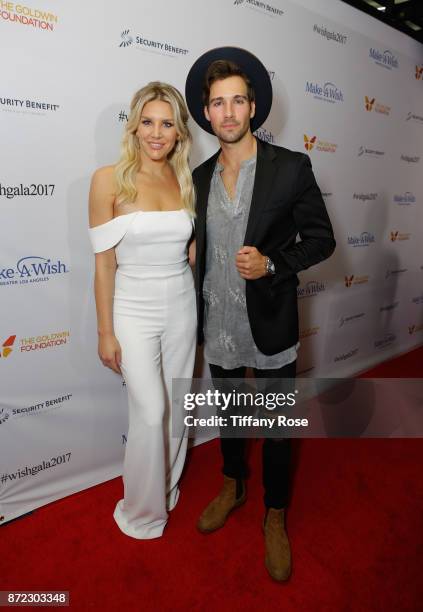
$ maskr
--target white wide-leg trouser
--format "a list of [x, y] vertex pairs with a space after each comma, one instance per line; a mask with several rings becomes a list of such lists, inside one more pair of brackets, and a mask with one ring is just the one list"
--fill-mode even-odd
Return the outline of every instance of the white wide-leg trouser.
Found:
[[114, 308], [114, 329], [122, 350], [122, 372], [128, 390], [129, 424], [123, 472], [124, 498], [118, 502], [114, 514], [115, 521], [124, 533], [137, 539], [149, 539], [161, 536], [168, 518], [167, 511], [173, 509], [177, 502], [179, 494], [178, 483], [184, 464], [188, 437], [172, 437], [172, 419], [178, 431], [183, 431], [184, 410], [182, 402], [172, 403], [172, 378], [187, 378], [187, 393], [193, 372], [195, 353], [196, 319], [195, 296], [192, 274], [188, 264], [184, 263], [165, 266], [120, 266], [116, 274]]

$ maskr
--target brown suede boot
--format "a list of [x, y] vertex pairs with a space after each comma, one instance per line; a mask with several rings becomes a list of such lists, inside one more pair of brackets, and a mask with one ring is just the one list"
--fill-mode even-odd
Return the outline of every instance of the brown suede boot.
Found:
[[291, 557], [289, 541], [287, 535], [284, 525], [284, 509], [279, 509], [269, 508], [264, 521], [265, 546], [266, 550], [265, 565], [271, 577], [277, 581], [285, 581], [289, 578], [291, 571]]
[[197, 526], [198, 530], [203, 533], [209, 533], [223, 527], [230, 512], [244, 503], [246, 499], [246, 492], [245, 483], [242, 481], [242, 493], [240, 497], [236, 498], [236, 479], [231, 478], [224, 475], [224, 479], [223, 486], [218, 496], [212, 500], [202, 513], [198, 521]]

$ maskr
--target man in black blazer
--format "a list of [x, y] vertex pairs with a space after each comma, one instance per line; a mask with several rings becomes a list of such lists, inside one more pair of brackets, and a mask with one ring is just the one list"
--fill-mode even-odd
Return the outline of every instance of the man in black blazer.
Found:
[[[256, 57], [242, 49], [226, 47], [211, 50], [199, 58], [188, 75], [186, 90], [187, 102], [194, 119], [205, 129], [218, 137], [221, 148], [215, 155], [194, 170], [193, 177], [197, 198], [196, 241], [196, 279], [199, 343], [205, 342], [205, 355], [209, 362], [213, 380], [243, 378], [247, 367], [252, 367], [257, 378], [277, 379], [294, 378], [298, 344], [297, 273], [328, 258], [336, 247], [333, 232], [322, 196], [313, 174], [309, 156], [265, 143], [251, 133], [262, 124], [270, 111], [272, 92], [268, 73]], [[291, 566], [290, 548], [284, 524], [284, 510], [287, 504], [290, 440], [266, 438], [263, 444], [263, 480], [266, 511], [264, 525], [267, 569], [274, 580], [283, 581], [289, 577]], [[221, 437], [224, 482], [222, 490], [203, 511], [197, 526], [202, 533], [209, 533], [223, 526], [229, 513], [246, 501], [245, 439]]]

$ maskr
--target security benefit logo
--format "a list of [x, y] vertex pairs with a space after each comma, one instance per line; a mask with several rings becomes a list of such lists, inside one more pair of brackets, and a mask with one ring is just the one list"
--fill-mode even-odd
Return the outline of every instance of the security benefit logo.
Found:
[[149, 37], [143, 35], [131, 33], [130, 29], [126, 29], [121, 32], [118, 47], [123, 49], [131, 47], [143, 51], [169, 56], [175, 57], [188, 54], [189, 50], [176, 45], [167, 41]]
[[266, 2], [263, 2], [259, 0], [232, 0], [234, 6], [239, 7], [247, 8], [274, 18], [278, 17], [282, 17], [284, 15], [284, 11]]
[[52, 279], [65, 274], [69, 273], [69, 267], [60, 259], [53, 259], [35, 255], [24, 257], [18, 260], [14, 266], [0, 267], [0, 287], [4, 287], [14, 285], [27, 285], [35, 283], [46, 282]]
[[44, 100], [35, 100], [27, 98], [19, 98], [15, 97], [9, 92], [2, 91], [0, 94], [0, 109], [4, 112], [41, 116], [48, 116], [55, 113], [59, 110], [60, 105]]

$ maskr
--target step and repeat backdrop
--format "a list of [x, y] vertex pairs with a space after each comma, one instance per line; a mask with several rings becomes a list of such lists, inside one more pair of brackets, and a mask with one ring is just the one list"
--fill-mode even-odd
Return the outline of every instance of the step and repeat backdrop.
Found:
[[[298, 290], [301, 344], [298, 366], [301, 376], [324, 377], [348, 376], [423, 343], [423, 54], [416, 42], [414, 56], [396, 50], [404, 36], [392, 30], [392, 45], [376, 40], [286, 0], [235, 0], [155, 2], [123, 0], [112, 6], [102, 0], [72, 1], [27, 0], [22, 4], [0, 0], [0, 33], [3, 49], [0, 89], [0, 229], [0, 352], [0, 525], [46, 503], [120, 475], [127, 430], [126, 391], [121, 379], [98, 361], [93, 284], [93, 258], [87, 235], [87, 199], [90, 177], [95, 168], [116, 161], [130, 100], [135, 90], [152, 80], [168, 81], [183, 91], [187, 72], [197, 57], [210, 48], [223, 45], [243, 46], [257, 55], [269, 70], [274, 90], [274, 105], [269, 119], [257, 134], [261, 139], [309, 154], [334, 226], [338, 247], [331, 259], [301, 274]], [[216, 151], [216, 140], [191, 123], [194, 139], [191, 163], [195, 166]], [[207, 369], [199, 357], [196, 370], [206, 376]]]

